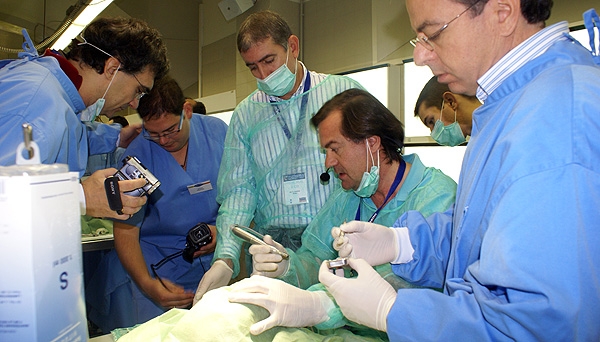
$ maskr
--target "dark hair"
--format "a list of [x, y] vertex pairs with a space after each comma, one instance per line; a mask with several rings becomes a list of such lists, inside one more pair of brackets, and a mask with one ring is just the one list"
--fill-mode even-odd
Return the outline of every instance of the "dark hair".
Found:
[[196, 105], [193, 106], [193, 112], [195, 113], [202, 114], [206, 114], [206, 108], [203, 102], [197, 101], [196, 100]]
[[237, 35], [237, 47], [239, 52], [245, 52], [249, 50], [253, 44], [264, 41], [265, 39], [272, 38], [275, 43], [282, 46], [287, 51], [288, 45], [287, 43], [289, 38], [292, 34], [292, 32], [286, 21], [278, 14], [272, 11], [267, 10], [254, 13], [246, 18], [241, 25]]
[[101, 49], [120, 61], [121, 65], [120, 69], [130, 74], [138, 73], [148, 66], [155, 75], [155, 79], [161, 78], [168, 72], [169, 66], [166, 47], [158, 31], [149, 27], [144, 21], [133, 18], [100, 18], [89, 24], [81, 35], [89, 45], [82, 41], [73, 40], [69, 46], [69, 51], [64, 55], [69, 59], [83, 62], [102, 74], [104, 69], [105, 63], [109, 56], [97, 49]]
[[343, 136], [357, 143], [371, 136], [379, 136], [386, 156], [392, 161], [401, 161], [401, 152], [404, 146], [404, 129], [403, 125], [380, 101], [367, 91], [360, 89], [350, 89], [338, 94], [324, 104], [310, 121], [316, 128], [334, 111], [340, 111], [342, 115], [341, 132]]
[[436, 76], [433, 76], [426, 84], [421, 91], [417, 100], [414, 111], [416, 117], [418, 115], [420, 106], [423, 104], [427, 107], [435, 106], [436, 108], [441, 109], [441, 104], [443, 100], [443, 94], [450, 91], [450, 90], [447, 84], [443, 84], [438, 82]]
[[[520, 0], [521, 11], [521, 15], [526, 19], [529, 24], [544, 23], [550, 16], [553, 4], [553, 0]], [[477, 2], [480, 2], [470, 10], [476, 15], [480, 15], [489, 0], [456, 0], [457, 3], [462, 3], [467, 7], [472, 5]]]
[[123, 127], [127, 127], [129, 124], [128, 120], [125, 117], [121, 116], [115, 116], [110, 119], [114, 122], [112, 123], [117, 123], [121, 125]]
[[157, 118], [166, 113], [177, 115], [181, 115], [185, 99], [183, 92], [177, 82], [169, 76], [165, 76], [155, 82], [154, 86], [150, 93], [140, 99], [137, 110], [141, 118], [145, 120], [153, 118]]

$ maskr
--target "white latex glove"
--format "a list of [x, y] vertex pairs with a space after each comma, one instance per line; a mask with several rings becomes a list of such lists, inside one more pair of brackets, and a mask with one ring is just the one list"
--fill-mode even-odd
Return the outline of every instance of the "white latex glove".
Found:
[[[286, 273], [289, 267], [289, 260], [285, 259], [280, 255], [272, 252], [268, 246], [254, 244], [250, 246], [249, 251], [252, 256], [253, 268], [252, 275], [263, 275], [272, 278], [276, 278]], [[263, 238], [265, 242], [283, 252], [287, 250], [280, 244], [272, 239], [271, 235], [267, 235]]]
[[270, 312], [269, 317], [252, 325], [250, 331], [253, 335], [257, 335], [275, 326], [294, 327], [303, 327], [312, 326], [324, 322], [328, 319], [327, 311], [333, 307], [333, 303], [326, 293], [322, 291], [312, 291], [303, 290], [280, 280], [254, 275], [231, 285], [231, 291], [228, 296], [230, 302], [253, 304], [264, 308]]
[[209, 270], [205, 273], [200, 282], [193, 300], [193, 305], [195, 305], [202, 297], [205, 293], [213, 289], [225, 286], [229, 283], [233, 274], [233, 270], [227, 265], [225, 261], [221, 260], [216, 260], [213, 264]]
[[384, 226], [372, 223], [360, 221], [351, 221], [338, 227], [334, 227], [331, 232], [334, 239], [333, 246], [335, 250], [337, 250], [340, 257], [347, 257], [360, 258], [365, 260], [372, 266], [382, 265], [396, 260], [400, 252], [400, 248], [398, 238], [393, 228], [389, 228]]
[[346, 278], [337, 276], [330, 272], [325, 262], [322, 263], [319, 272], [319, 280], [328, 290], [335, 299], [345, 317], [357, 323], [379, 330], [387, 332], [387, 317], [396, 299], [397, 294], [391, 285], [386, 281], [364, 260], [349, 258], [349, 265], [358, 272], [358, 278]]

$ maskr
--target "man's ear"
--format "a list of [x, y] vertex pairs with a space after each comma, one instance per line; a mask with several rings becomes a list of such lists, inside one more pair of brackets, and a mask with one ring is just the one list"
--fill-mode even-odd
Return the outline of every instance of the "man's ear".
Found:
[[108, 79], [112, 78], [119, 68], [120, 68], [121, 64], [117, 59], [113, 57], [109, 57], [105, 62], [104, 69], [104, 74]]
[[520, 20], [526, 20], [522, 17], [521, 12], [520, 0], [493, 0], [495, 5], [494, 12], [496, 16], [497, 23], [500, 34], [505, 37], [511, 36], [517, 30], [517, 26]]
[[185, 115], [188, 120], [191, 119], [191, 118], [193, 114], [193, 107], [191, 103], [187, 101], [185, 101], [183, 106], [183, 110]]
[[447, 106], [451, 107], [453, 110], [457, 110], [458, 106], [457, 97], [451, 92], [445, 92], [443, 95], [443, 99], [446, 105]]
[[299, 55], [299, 47], [300, 49], [299, 42], [299, 38], [295, 35], [291, 35], [288, 39], [288, 49], [293, 57], [297, 59]]
[[371, 151], [375, 151], [379, 149], [381, 146], [381, 139], [379, 136], [375, 135], [374, 135], [367, 138], [367, 143], [368, 143], [371, 150]]

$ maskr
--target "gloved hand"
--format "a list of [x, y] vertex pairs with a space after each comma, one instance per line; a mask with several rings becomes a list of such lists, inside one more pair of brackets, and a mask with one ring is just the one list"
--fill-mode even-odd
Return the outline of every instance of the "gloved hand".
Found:
[[331, 232], [334, 239], [333, 246], [335, 250], [337, 250], [340, 257], [349, 257], [365, 259], [372, 267], [392, 262], [398, 257], [400, 250], [398, 238], [393, 228], [389, 228], [384, 226], [372, 223], [360, 221], [353, 221], [343, 224], [339, 227], [334, 227]]
[[263, 320], [252, 325], [250, 331], [253, 335], [257, 335], [275, 326], [294, 327], [301, 327], [312, 326], [324, 322], [329, 318], [327, 311], [333, 308], [333, 303], [327, 294], [321, 290], [313, 292], [301, 289], [277, 279], [273, 279], [258, 275], [254, 275], [232, 285], [228, 298], [230, 302], [245, 303], [261, 306], [270, 312], [270, 316]]
[[364, 260], [349, 258], [349, 265], [358, 272], [358, 278], [346, 278], [337, 276], [330, 272], [325, 262], [322, 263], [319, 272], [319, 280], [328, 290], [335, 299], [345, 317], [357, 323], [382, 331], [387, 331], [387, 317], [396, 299], [397, 294], [391, 285], [386, 281]]
[[[272, 252], [268, 246], [254, 244], [250, 246], [249, 251], [252, 256], [253, 268], [252, 275], [263, 275], [272, 278], [276, 278], [285, 273], [286, 273], [289, 267], [289, 260], [283, 259], [281, 255]], [[270, 235], [266, 235], [264, 238], [265, 242], [283, 252], [286, 252], [285, 248], [280, 244], [274, 241]]]
[[225, 261], [221, 260], [216, 260], [213, 264], [209, 270], [205, 273], [200, 282], [193, 300], [193, 305], [195, 305], [202, 297], [205, 293], [213, 289], [221, 287], [227, 285], [231, 279], [233, 274], [233, 270], [227, 265]]

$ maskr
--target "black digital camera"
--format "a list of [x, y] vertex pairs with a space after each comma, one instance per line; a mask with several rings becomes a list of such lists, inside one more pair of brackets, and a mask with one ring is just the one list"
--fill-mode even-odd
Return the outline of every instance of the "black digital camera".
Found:
[[131, 196], [138, 196], [149, 195], [160, 186], [161, 182], [134, 156], [128, 156], [123, 160], [124, 164], [123, 167], [115, 173], [115, 176], [119, 178], [119, 180], [128, 180], [140, 178], [144, 178], [147, 183], [143, 187], [124, 193]]
[[193, 258], [193, 254], [202, 247], [212, 242], [212, 238], [211, 231], [209, 227], [206, 223], [199, 223], [189, 230], [186, 239], [186, 245], [182, 255], [183, 259], [192, 264]]

